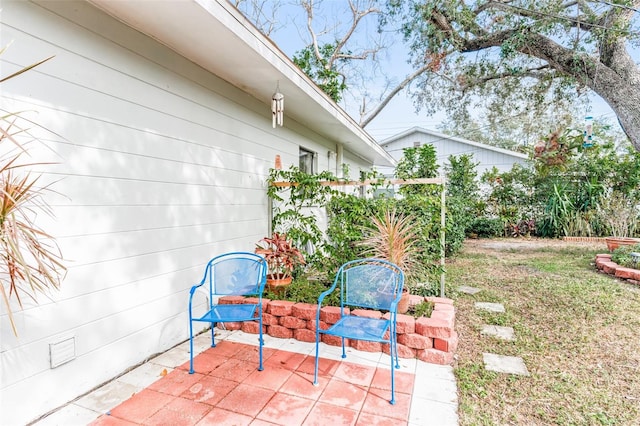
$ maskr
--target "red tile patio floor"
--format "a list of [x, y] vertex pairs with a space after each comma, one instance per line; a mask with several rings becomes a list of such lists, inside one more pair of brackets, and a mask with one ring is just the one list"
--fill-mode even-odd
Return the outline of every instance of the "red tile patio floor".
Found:
[[258, 347], [230, 341], [220, 341], [215, 348], [209, 348], [194, 358], [194, 374], [188, 374], [189, 362], [185, 363], [97, 419], [91, 425], [288, 425], [395, 425], [408, 423], [411, 401], [415, 378], [414, 374], [395, 370], [396, 404], [390, 405], [390, 371], [386, 369], [321, 358], [319, 365], [319, 386], [313, 386], [314, 356], [270, 348], [263, 348], [264, 370], [258, 372]]

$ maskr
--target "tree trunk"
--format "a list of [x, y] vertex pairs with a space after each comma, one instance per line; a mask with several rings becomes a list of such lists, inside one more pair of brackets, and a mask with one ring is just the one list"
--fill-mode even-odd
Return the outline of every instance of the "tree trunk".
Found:
[[605, 70], [601, 75], [597, 75], [595, 80], [591, 82], [590, 87], [605, 100], [617, 115], [620, 125], [627, 135], [636, 149], [640, 152], [640, 71], [636, 70], [636, 79], [638, 82], [634, 84], [626, 80], [602, 65]]
[[597, 69], [594, 80], [591, 86], [593, 90], [606, 100], [617, 115], [620, 124], [636, 149], [640, 152], [640, 66], [636, 64], [626, 50], [624, 43], [619, 41], [609, 44], [602, 44], [600, 60], [615, 72], [613, 76], [605, 72], [607, 78], [600, 78]]

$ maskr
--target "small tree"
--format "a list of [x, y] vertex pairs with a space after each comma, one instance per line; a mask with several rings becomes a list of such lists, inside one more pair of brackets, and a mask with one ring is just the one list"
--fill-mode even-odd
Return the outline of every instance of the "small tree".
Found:
[[450, 212], [455, 208], [459, 219], [466, 233], [473, 219], [478, 216], [479, 212], [479, 187], [477, 179], [477, 173], [475, 169], [479, 163], [474, 163], [472, 154], [463, 154], [458, 156], [450, 156], [445, 167], [447, 179], [447, 203]]
[[[438, 176], [439, 165], [437, 163], [437, 158], [435, 149], [431, 144], [426, 144], [419, 147], [403, 148], [403, 156], [398, 163], [395, 172], [396, 177], [401, 179], [434, 178]], [[434, 195], [439, 193], [439, 189], [435, 189], [431, 186], [423, 185], [405, 185], [400, 188], [400, 192], [405, 195], [412, 194]]]

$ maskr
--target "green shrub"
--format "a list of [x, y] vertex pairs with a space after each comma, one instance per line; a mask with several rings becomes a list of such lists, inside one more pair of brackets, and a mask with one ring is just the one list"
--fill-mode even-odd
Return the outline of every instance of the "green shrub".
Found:
[[430, 274], [432, 277], [432, 279], [428, 281], [415, 283], [407, 283], [406, 287], [408, 288], [410, 293], [414, 295], [426, 297], [433, 296], [439, 296], [440, 290], [440, 284], [435, 278], [441, 271], [441, 267], [434, 267]]
[[612, 254], [612, 261], [622, 266], [627, 267], [634, 267], [630, 254], [631, 252], [635, 252], [640, 253], [640, 244], [636, 244], [634, 245], [623, 245], [614, 250]]
[[[272, 300], [283, 300], [301, 303], [317, 304], [320, 294], [330, 288], [334, 281], [320, 280], [311, 280], [304, 276], [302, 276], [293, 280], [291, 284], [278, 293], [273, 292], [266, 288], [263, 297]], [[339, 306], [339, 291], [337, 290], [326, 297], [323, 302], [323, 305], [330, 306]]]
[[467, 231], [467, 235], [471, 235], [474, 234], [478, 237], [483, 238], [491, 238], [495, 237], [504, 236], [504, 226], [501, 219], [497, 218], [479, 217], [472, 221]]
[[424, 317], [430, 318], [434, 308], [435, 304], [429, 301], [422, 301], [422, 302], [409, 308], [408, 314], [412, 316], [417, 319], [417, 318]]

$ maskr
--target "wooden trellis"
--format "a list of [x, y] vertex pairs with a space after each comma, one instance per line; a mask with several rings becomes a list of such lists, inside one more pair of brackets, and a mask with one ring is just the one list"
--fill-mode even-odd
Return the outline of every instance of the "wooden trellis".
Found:
[[[319, 182], [323, 186], [365, 186], [378, 185], [382, 186], [399, 185], [408, 185], [423, 184], [442, 185], [441, 198], [441, 218], [440, 241], [440, 264], [441, 268], [440, 287], [440, 297], [445, 297], [445, 245], [446, 239], [445, 235], [446, 225], [446, 204], [445, 187], [446, 181], [443, 176], [438, 178], [400, 179], [387, 179], [383, 180], [377, 179], [369, 179], [361, 181], [329, 181]], [[271, 185], [280, 188], [292, 187], [299, 184], [295, 182], [290, 182], [280, 181], [271, 183]]]

